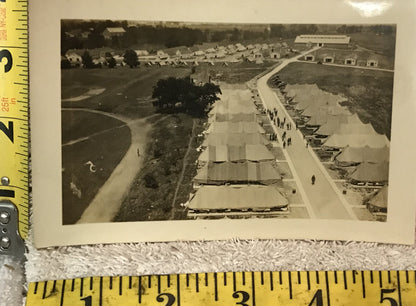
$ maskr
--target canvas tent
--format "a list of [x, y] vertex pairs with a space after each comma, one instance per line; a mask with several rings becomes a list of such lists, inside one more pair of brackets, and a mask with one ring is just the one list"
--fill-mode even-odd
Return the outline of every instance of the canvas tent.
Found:
[[222, 114], [235, 114], [242, 113], [246, 114], [257, 113], [257, 109], [255, 107], [253, 103], [242, 103], [244, 102], [237, 103], [233, 103], [227, 102], [228, 100], [222, 101], [224, 100], [220, 100], [215, 103], [213, 107], [209, 113], [209, 115]]
[[224, 145], [244, 146], [245, 145], [270, 145], [270, 142], [262, 135], [258, 133], [212, 133], [208, 134], [202, 145], [204, 147], [211, 145], [211, 146]]
[[344, 96], [336, 95], [320, 90], [319, 91], [310, 93], [305, 93], [304, 96], [300, 97], [295, 97], [295, 102], [297, 102], [295, 109], [299, 110], [303, 110], [313, 105], [318, 106], [322, 105], [335, 106], [339, 106], [339, 103], [345, 101], [345, 100]]
[[231, 122], [225, 121], [227, 122], [212, 122], [207, 130], [207, 133], [254, 133], [258, 133], [265, 134], [265, 130], [256, 122]]
[[331, 116], [344, 115], [351, 115], [351, 114], [348, 109], [347, 109], [343, 107], [337, 107], [335, 108], [324, 108], [320, 109], [317, 113], [311, 116], [310, 120], [306, 122], [307, 127], [308, 126], [320, 126], [328, 122], [328, 121]]
[[341, 123], [339, 127], [335, 132], [334, 134], [346, 135], [350, 134], [361, 135], [361, 134], [366, 135], [377, 134], [377, 133], [374, 129], [371, 123], [363, 124], [365, 123], [350, 124], [346, 123], [348, 124]]
[[362, 123], [357, 114], [349, 115], [341, 114], [343, 115], [336, 115], [330, 116], [327, 118], [327, 122], [320, 127], [315, 133], [315, 134], [323, 136], [328, 136], [334, 134], [336, 130], [338, 130], [339, 126], [343, 123], [355, 124]]
[[380, 148], [372, 148], [367, 145], [363, 147], [353, 147], [347, 146], [340, 154], [335, 157], [335, 161], [337, 165], [342, 166], [349, 166], [365, 162], [377, 163], [389, 161], [389, 147], [385, 146]]
[[204, 211], [211, 210], [223, 210], [230, 209], [237, 210], [256, 209], [263, 210], [277, 208], [282, 208], [288, 206], [288, 201], [284, 195], [275, 188], [270, 186], [242, 185], [244, 186], [204, 186], [199, 188], [188, 204], [189, 209], [194, 210], [200, 210]]
[[273, 154], [263, 145], [246, 145], [242, 146], [220, 145], [215, 146], [208, 146], [200, 155], [198, 159], [199, 162], [206, 162], [210, 161], [217, 162], [222, 162], [231, 161], [236, 162], [248, 160], [249, 161], [269, 161], [274, 160]]
[[364, 162], [357, 166], [357, 168], [349, 175], [349, 179], [353, 181], [360, 182], [367, 182], [382, 183], [388, 181], [389, 171], [389, 162], [376, 163], [372, 163]]
[[285, 89], [287, 97], [294, 97], [297, 95], [301, 95], [304, 91], [304, 93], [309, 92], [310, 94], [312, 93], [320, 90], [318, 86], [315, 84], [288, 84]]
[[222, 122], [226, 121], [233, 122], [244, 122], [242, 121], [249, 122], [257, 122], [257, 114], [253, 112], [254, 113], [232, 113], [234, 114], [226, 113], [216, 113], [209, 117], [209, 122], [217, 121], [218, 122]]
[[375, 212], [387, 212], [388, 198], [388, 185], [385, 185], [385, 186], [377, 191], [367, 202], [368, 207], [370, 211]]
[[338, 103], [334, 102], [332, 102], [326, 101], [328, 102], [315, 103], [310, 105], [302, 112], [302, 116], [311, 117], [321, 112], [325, 113], [334, 114], [343, 114], [347, 115], [351, 113], [345, 107], [341, 107]]
[[389, 141], [385, 135], [375, 134], [368, 135], [362, 134], [334, 134], [330, 137], [323, 143], [323, 148], [328, 148], [339, 149], [344, 148], [348, 146], [353, 147], [363, 147], [367, 145], [372, 148], [381, 148], [390, 145]]
[[194, 179], [194, 182], [198, 184], [219, 184], [230, 183], [259, 182], [257, 183], [268, 185], [276, 183], [281, 180], [281, 176], [271, 161], [261, 162], [254, 162], [246, 161], [238, 163], [231, 162], [217, 163], [211, 162], [207, 163], [204, 167], [200, 169]]

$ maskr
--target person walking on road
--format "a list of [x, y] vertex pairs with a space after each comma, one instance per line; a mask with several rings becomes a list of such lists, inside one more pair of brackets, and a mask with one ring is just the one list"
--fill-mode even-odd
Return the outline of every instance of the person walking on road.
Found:
[[312, 175], [311, 180], [312, 185], [314, 185], [316, 180], [316, 179], [315, 175]]
[[286, 142], [284, 141], [283, 141], [283, 148], [284, 150], [286, 146]]

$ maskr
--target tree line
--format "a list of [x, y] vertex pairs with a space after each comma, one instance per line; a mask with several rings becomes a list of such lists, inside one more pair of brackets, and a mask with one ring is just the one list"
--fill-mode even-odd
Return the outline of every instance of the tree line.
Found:
[[[278, 38], [284, 38], [291, 39], [301, 34], [345, 34], [361, 32], [371, 32], [379, 34], [395, 34], [395, 27], [392, 25], [327, 25], [305, 24], [278, 24], [264, 25], [264, 29], [259, 28], [251, 31], [249, 26], [237, 28], [236, 26], [219, 30], [213, 28], [199, 29], [196, 27], [189, 27], [185, 26], [179, 27], [166, 26], [161, 24], [139, 24], [135, 26], [128, 26], [127, 21], [113, 21], [109, 20], [101, 21], [88, 21], [66, 20], [61, 23], [61, 50], [63, 55], [68, 49], [88, 49], [99, 48], [107, 46], [116, 49], [124, 49], [147, 44], [168, 48], [180, 46], [186, 46], [188, 47], [206, 42], [236, 42], [244, 40], [248, 40]], [[126, 31], [121, 37], [114, 37], [110, 40], [106, 40], [102, 34], [107, 27], [121, 27]], [[88, 37], [82, 37], [75, 35], [70, 35], [75, 31], [87, 33]]]

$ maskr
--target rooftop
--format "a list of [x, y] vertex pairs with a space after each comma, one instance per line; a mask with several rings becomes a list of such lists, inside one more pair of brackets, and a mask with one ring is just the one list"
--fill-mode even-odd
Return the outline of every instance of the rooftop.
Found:
[[337, 44], [348, 44], [350, 41], [350, 37], [345, 35], [300, 35], [296, 37], [295, 42], [296, 43], [318, 43]]

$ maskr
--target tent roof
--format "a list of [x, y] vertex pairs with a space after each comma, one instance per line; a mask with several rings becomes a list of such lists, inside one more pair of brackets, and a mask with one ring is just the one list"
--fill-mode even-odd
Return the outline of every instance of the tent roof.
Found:
[[378, 191], [368, 202], [369, 204], [382, 208], [387, 208], [388, 200], [388, 185], [385, 185], [384, 187], [379, 190]]
[[333, 108], [325, 108], [319, 109], [319, 110], [316, 114], [311, 116], [310, 120], [306, 122], [307, 125], [311, 125], [313, 126], [318, 125], [322, 125], [328, 122], [328, 121], [331, 116], [344, 115], [352, 115], [349, 111], [349, 110], [343, 107], [335, 107]]
[[194, 209], [237, 209], [262, 208], [283, 207], [288, 205], [288, 201], [283, 194], [279, 192], [276, 188], [269, 186], [256, 186], [246, 185], [244, 186], [203, 186], [198, 189], [196, 193], [190, 201], [189, 208]]
[[315, 35], [311, 35], [307, 34], [309, 35], [298, 35], [295, 40], [295, 43], [316, 43], [337, 44], [348, 44], [350, 41], [350, 37], [345, 35], [321, 35], [323, 34]]
[[216, 113], [209, 117], [209, 122], [214, 122], [212, 121], [221, 122], [227, 121], [232, 122], [244, 122], [242, 121], [249, 122], [256, 122], [257, 120], [257, 113], [253, 113], [249, 112], [251, 113], [231, 113], [233, 114], [227, 113]]
[[357, 166], [357, 168], [351, 173], [349, 177], [354, 180], [362, 182], [383, 182], [388, 181], [389, 171], [389, 162], [376, 163], [372, 163], [364, 162]]
[[341, 135], [348, 134], [362, 134], [366, 135], [371, 134], [377, 134], [377, 133], [374, 129], [371, 123], [363, 124], [365, 123], [358, 123], [354, 124], [348, 123], [341, 123], [338, 128], [335, 132], [335, 134], [343, 134]]
[[326, 101], [328, 102], [321, 101], [323, 102], [310, 104], [302, 113], [303, 116], [309, 116], [311, 117], [320, 112], [332, 114], [350, 114], [350, 112], [345, 107], [341, 107], [337, 102], [332, 102]]
[[389, 147], [387, 146], [379, 148], [372, 148], [367, 145], [363, 147], [352, 147], [348, 146], [338, 155], [335, 158], [337, 161], [342, 162], [359, 163], [366, 162], [371, 162], [375, 163], [380, 162], [389, 161]]
[[218, 145], [230, 145], [243, 146], [248, 144], [253, 145], [259, 144], [260, 145], [268, 145], [270, 142], [262, 135], [258, 133], [209, 133], [201, 146], [205, 147], [209, 145], [215, 146]]
[[311, 93], [320, 90], [318, 86], [315, 84], [288, 84], [285, 89], [287, 93], [287, 96], [293, 97], [298, 94], [302, 94], [302, 92], [307, 92]]
[[339, 105], [337, 104], [346, 100], [345, 96], [340, 95], [336, 95], [322, 90], [318, 88], [318, 90], [303, 90], [295, 95], [294, 100], [297, 103], [295, 107], [298, 111], [306, 108], [311, 105], [326, 105], [324, 104], [331, 105]]
[[111, 33], [124, 33], [127, 32], [123, 29], [125, 28], [120, 27], [108, 27], [104, 30], [106, 30]]
[[211, 182], [232, 182], [241, 181], [245, 182], [249, 181], [252, 182], [257, 181], [261, 183], [274, 183], [281, 179], [281, 175], [280, 174], [270, 161], [262, 162], [254, 162], [247, 161], [239, 163], [229, 162], [219, 163], [209, 162], [201, 169], [198, 172], [194, 179], [195, 182], [208, 184]]
[[212, 122], [207, 130], [207, 133], [257, 133], [265, 134], [265, 130], [256, 122], [229, 122], [227, 121], [223, 122], [219, 122], [213, 121], [215, 122]]
[[315, 133], [319, 135], [324, 135], [328, 136], [334, 134], [335, 132], [339, 127], [341, 123], [347, 123], [354, 124], [361, 123], [361, 121], [356, 113], [352, 115], [338, 115], [330, 116], [327, 118], [327, 122], [320, 127]]
[[363, 147], [367, 145], [372, 148], [381, 148], [390, 145], [389, 141], [385, 135], [375, 134], [368, 135], [362, 134], [333, 134], [324, 142], [323, 146], [327, 147], [338, 148], [343, 148], [347, 146], [354, 147]]
[[272, 153], [263, 145], [251, 145], [239, 146], [223, 145], [211, 146], [209, 145], [199, 156], [198, 160], [207, 162], [210, 161], [218, 162], [235, 161], [235, 162], [248, 160], [251, 161], [262, 161], [273, 160], [275, 159]]

